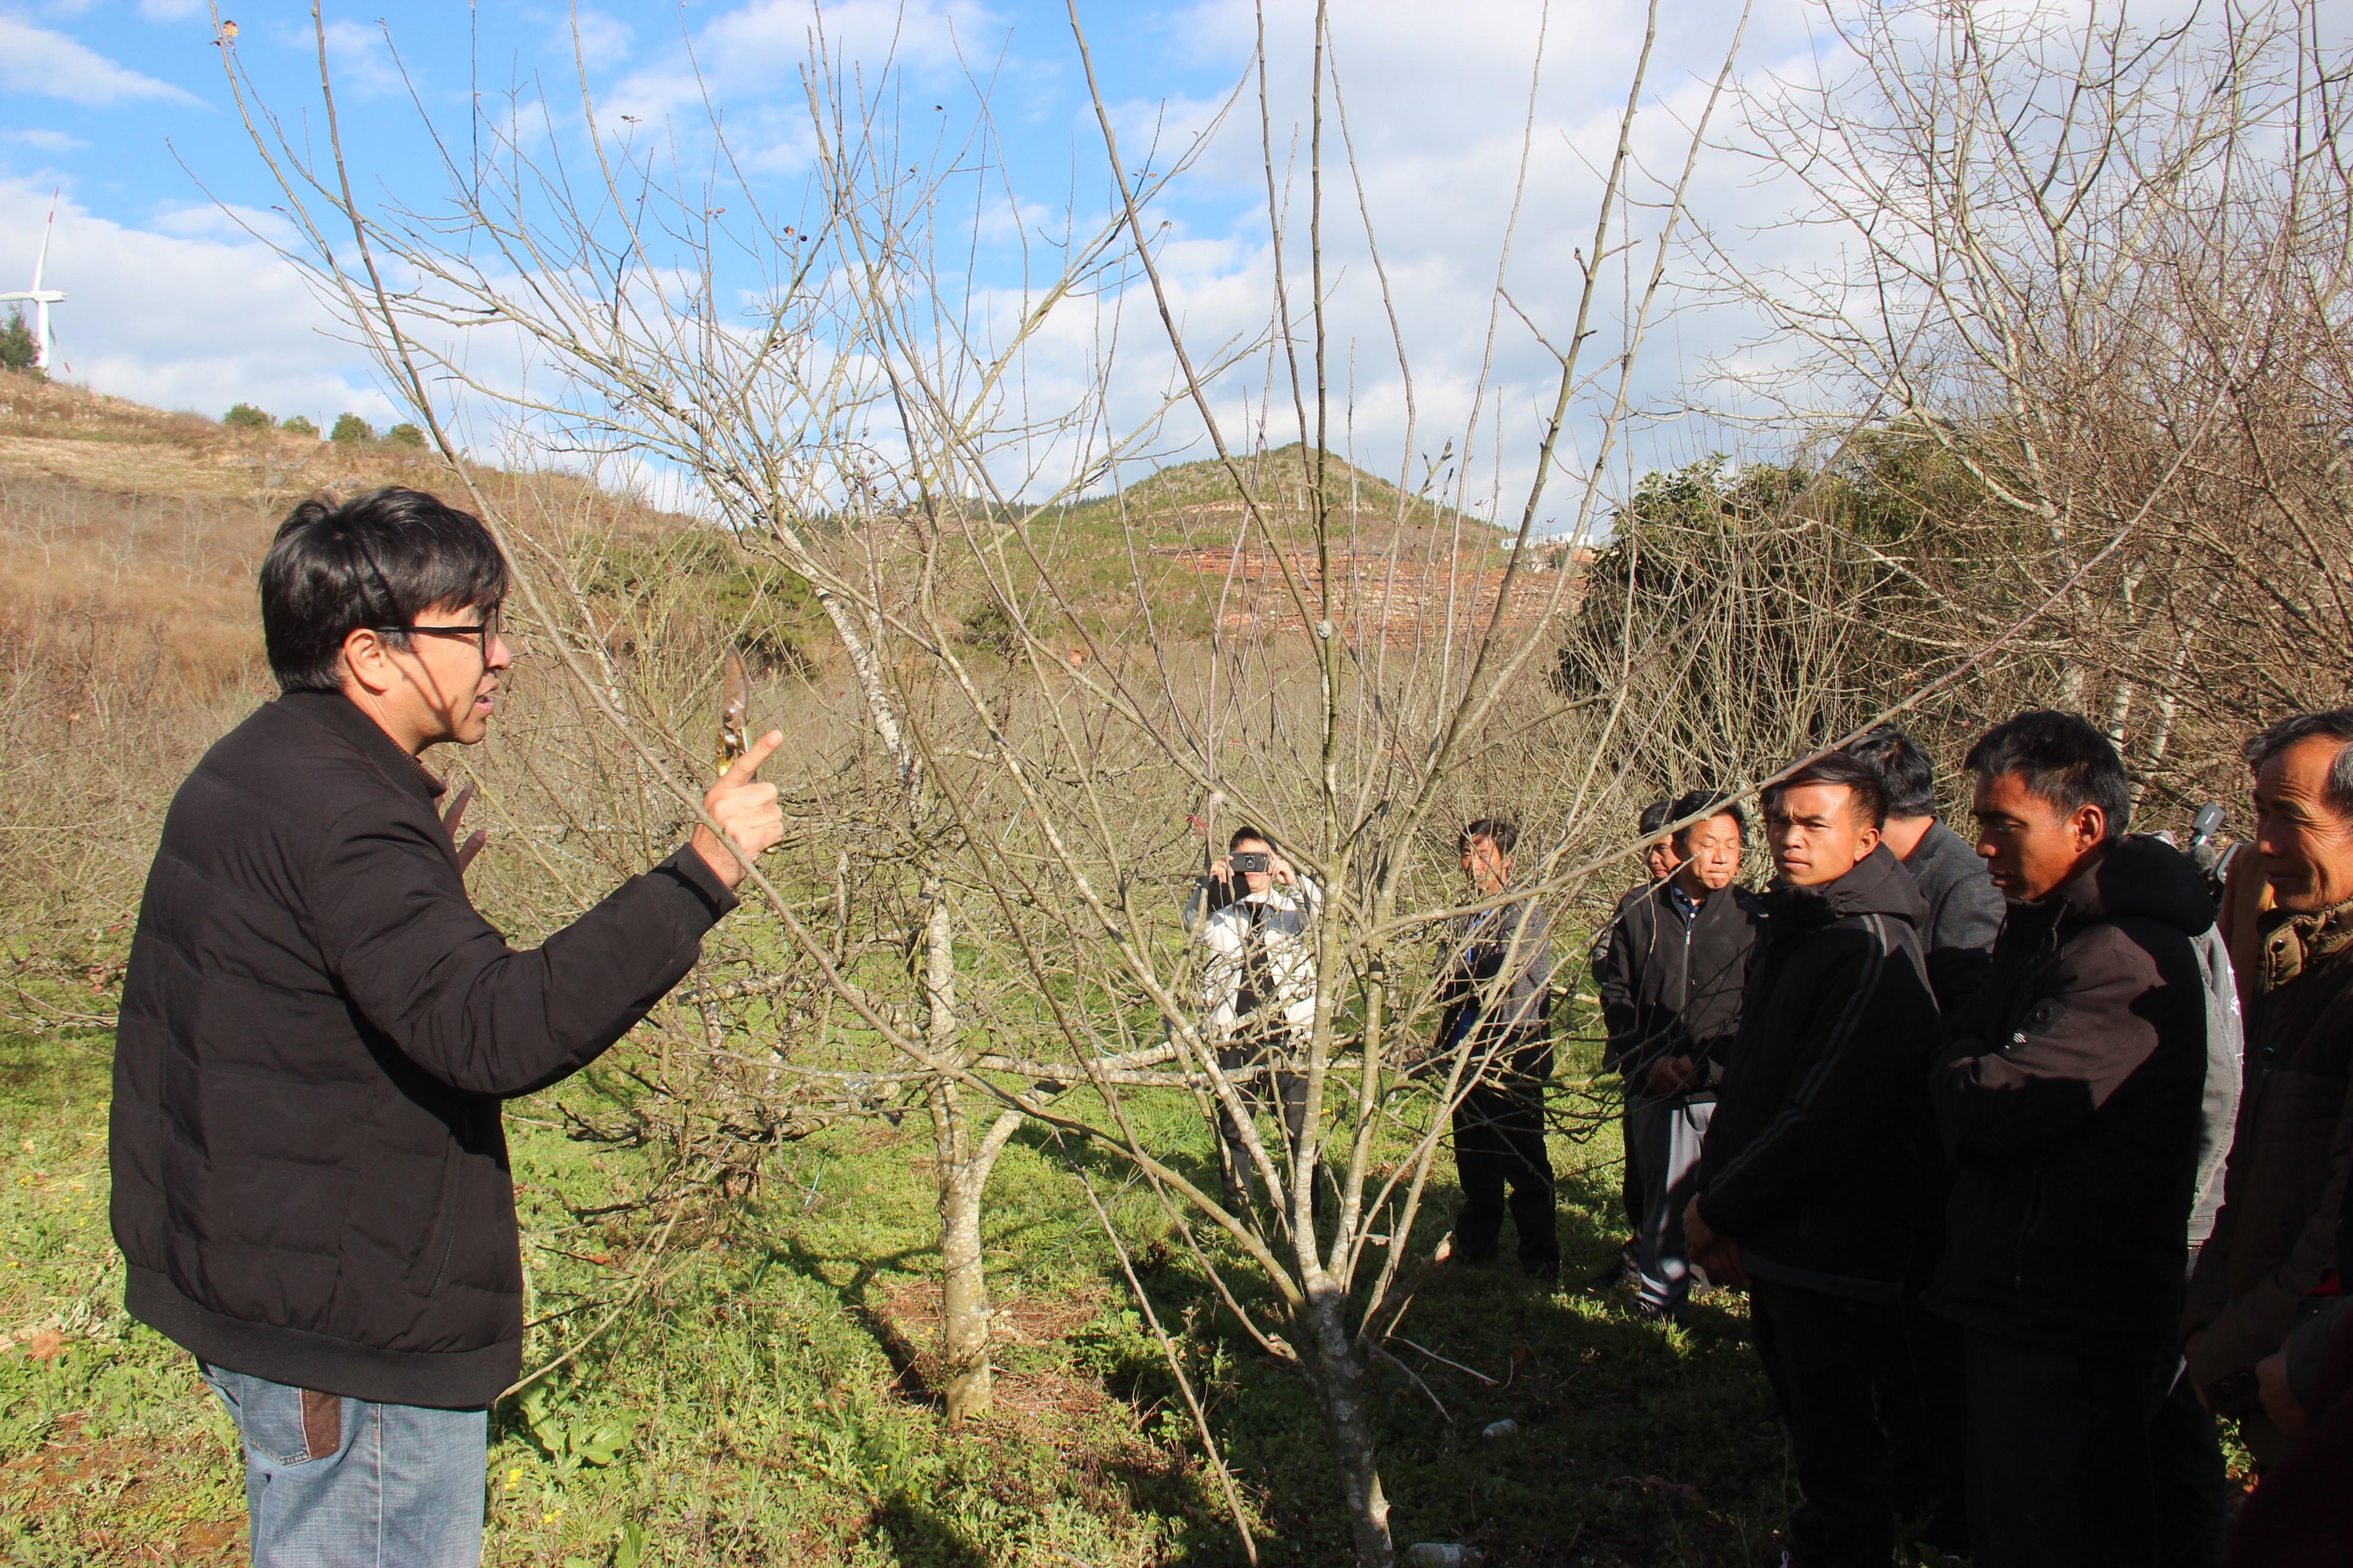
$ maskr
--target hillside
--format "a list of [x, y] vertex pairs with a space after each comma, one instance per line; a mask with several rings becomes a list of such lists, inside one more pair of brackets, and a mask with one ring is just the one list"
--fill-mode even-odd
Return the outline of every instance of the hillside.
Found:
[[[316, 492], [347, 494], [392, 482], [451, 489], [438, 461], [421, 449], [385, 440], [340, 443], [281, 430], [238, 429], [193, 413], [172, 413], [60, 384], [0, 372], [0, 647], [21, 668], [30, 649], [44, 649], [51, 676], [75, 673], [96, 701], [99, 673], [177, 677], [201, 698], [261, 679], [253, 575], [277, 526], [295, 502]], [[514, 475], [484, 465], [472, 472], [511, 523], [552, 542], [588, 531], [627, 548], [675, 533], [677, 521], [564, 475]]]
[[[447, 484], [429, 455], [385, 441], [341, 444], [279, 430], [255, 431], [12, 374], [0, 374], [0, 644], [73, 642], [81, 650], [66, 661], [85, 675], [66, 710], [97, 700], [87, 677], [98, 665], [174, 676], [205, 696], [260, 679], [251, 576], [277, 523], [298, 499], [321, 490], [346, 493], [385, 483]], [[1242, 465], [1279, 552], [1251, 527], [1223, 465], [1211, 459], [1172, 466], [1123, 489], [1037, 514], [1028, 528], [1029, 547], [1092, 626], [1113, 637], [1136, 631], [1139, 601], [1152, 605], [1156, 635], [1181, 639], [1307, 632], [1290, 584], [1317, 606], [1323, 568], [1308, 535], [1309, 488], [1298, 444], [1246, 458]], [[1354, 639], [1414, 642], [1492, 610], [1509, 556], [1495, 529], [1335, 458], [1329, 464], [1335, 621]], [[554, 536], [602, 530], [591, 586], [624, 597], [674, 553], [680, 521], [564, 476], [511, 474], [485, 466], [474, 475], [521, 527]], [[793, 597], [779, 626], [745, 629], [754, 645], [815, 656], [807, 603]], [[1040, 576], [1010, 543], [994, 552], [1033, 626], [1047, 616]], [[752, 599], [723, 552], [698, 551], [686, 569], [717, 575], [709, 596], [720, 612]], [[969, 567], [954, 574], [977, 637], [1002, 622]], [[1524, 575], [1510, 620], [1535, 614], [1551, 586], [1541, 570]]]
[[[1071, 595], [1114, 629], [1129, 625], [1140, 599], [1151, 603], [1158, 634], [1206, 639], [1214, 626], [1226, 636], [1303, 634], [1310, 628], [1293, 593], [1319, 610], [1324, 566], [1312, 530], [1314, 496], [1305, 447], [1293, 444], [1241, 458], [1238, 464], [1260, 515], [1255, 524], [1225, 464], [1212, 458], [1166, 468], [1133, 485], [1039, 515], [1029, 527], [1029, 545]], [[1499, 530], [1425, 495], [1405, 495], [1388, 481], [1334, 456], [1325, 466], [1335, 624], [1355, 640], [1411, 643], [1431, 639], [1444, 625], [1491, 613], [1511, 554]], [[1550, 554], [1516, 587], [1508, 621], [1524, 621], [1537, 614], [1549, 592]]]

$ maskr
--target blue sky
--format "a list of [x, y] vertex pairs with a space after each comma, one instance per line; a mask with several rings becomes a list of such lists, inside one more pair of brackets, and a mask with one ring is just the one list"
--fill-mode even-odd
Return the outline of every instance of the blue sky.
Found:
[[[1353, 0], [1335, 7], [1335, 45], [1365, 195], [1388, 267], [1418, 404], [1409, 429], [1387, 306], [1375, 288], [1360, 227], [1333, 243], [1334, 318], [1356, 396], [1354, 438], [1372, 468], [1395, 473], [1408, 445], [1425, 453], [1481, 418], [1499, 492], [1516, 469], [1534, 410], [1550, 401], [1546, 353], [1493, 296], [1525, 128], [1534, 113], [1530, 174], [1504, 279], [1514, 302], [1545, 330], [1560, 331], [1574, 295], [1574, 247], [1591, 242], [1594, 191], [1640, 33], [1641, 10], [1604, 0], [1542, 5], [1535, 0]], [[49, 281], [72, 295], [56, 320], [70, 377], [110, 392], [216, 416], [233, 400], [323, 421], [350, 407], [383, 423], [398, 414], [325, 309], [216, 203], [266, 225], [276, 195], [227, 93], [210, 14], [187, 0], [0, 0], [0, 278], [22, 288], [52, 185], [64, 188]], [[789, 201], [806, 170], [798, 74], [815, 15], [808, 0], [698, 0], [682, 6], [607, 5], [581, 10], [405, 0], [381, 15], [328, 5], [328, 49], [357, 180], [378, 199], [425, 205], [447, 187], [409, 90], [463, 153], [470, 103], [546, 100], [577, 127], [575, 20], [590, 96], [607, 127], [626, 113], [693, 156], [702, 112], [689, 51], [767, 198]], [[1103, 155], [1064, 7], [1005, 0], [845, 0], [822, 13], [838, 58], [892, 89], [910, 122], [934, 114], [953, 139], [978, 110], [983, 76], [1007, 171], [1037, 229], [1102, 210]], [[1173, 142], [1203, 125], [1248, 66], [1254, 26], [1247, 0], [1103, 5], [1081, 5], [1097, 71], [1131, 150], [1159, 125]], [[1257, 102], [1248, 100], [1168, 199], [1170, 279], [1189, 325], [1209, 342], [1263, 321], [1267, 255]], [[1646, 153], [1667, 158], [1720, 61], [1738, 9], [1719, 0], [1670, 1], [1643, 121]], [[280, 0], [225, 0], [243, 68], [296, 134], [316, 122], [315, 47], [307, 9]], [[1740, 352], [1744, 323], [1687, 308], [1660, 331], [1645, 395], [1667, 401], [1713, 357]], [[1753, 189], [1736, 159], [1704, 163], [1695, 195], [1718, 225], [1746, 226], [1763, 248], [1788, 242], [1774, 195]], [[1311, 5], [1270, 0], [1277, 142], [1287, 145], [1302, 119]], [[1744, 55], [1749, 71], [1803, 68], [1813, 18], [1800, 0], [1759, 0]], [[1645, 460], [1692, 456], [1697, 436], [1671, 424], [1653, 436]], [[1147, 355], [1137, 360], [1135, 396], [1156, 395], [1166, 373]], [[1356, 223], [1353, 190], [1335, 190], [1335, 226]]]

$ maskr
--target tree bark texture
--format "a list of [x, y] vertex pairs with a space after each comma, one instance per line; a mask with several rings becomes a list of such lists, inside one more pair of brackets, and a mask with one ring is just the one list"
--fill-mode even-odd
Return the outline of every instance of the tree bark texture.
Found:
[[1389, 1526], [1389, 1507], [1382, 1483], [1366, 1407], [1367, 1378], [1363, 1358], [1346, 1330], [1345, 1293], [1327, 1279], [1310, 1283], [1303, 1339], [1309, 1349], [1309, 1373], [1322, 1408], [1350, 1517], [1357, 1568], [1394, 1568], [1395, 1550]]

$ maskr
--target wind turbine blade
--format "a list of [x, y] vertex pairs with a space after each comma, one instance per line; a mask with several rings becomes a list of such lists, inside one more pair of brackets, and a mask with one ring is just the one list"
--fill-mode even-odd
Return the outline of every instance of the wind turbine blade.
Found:
[[41, 290], [47, 254], [54, 228], [55, 207], [61, 187], [53, 190], [52, 201], [37, 258], [36, 269], [33, 278], [32, 289], [36, 291]]

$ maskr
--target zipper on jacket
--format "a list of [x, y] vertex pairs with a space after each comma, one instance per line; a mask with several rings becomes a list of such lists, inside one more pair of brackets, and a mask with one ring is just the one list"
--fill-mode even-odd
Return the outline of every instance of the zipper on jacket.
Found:
[[2039, 1174], [2034, 1180], [2025, 1215], [2020, 1227], [2014, 1249], [2012, 1289], [2023, 1290], [2024, 1287], [2024, 1274], [2029, 1240], [2038, 1225], [2043, 1202], [2043, 1184]]

